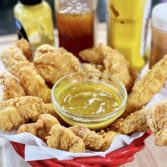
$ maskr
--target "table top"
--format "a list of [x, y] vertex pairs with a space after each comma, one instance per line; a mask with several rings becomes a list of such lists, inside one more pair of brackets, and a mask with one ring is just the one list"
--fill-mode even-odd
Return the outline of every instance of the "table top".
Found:
[[[135, 158], [133, 162], [120, 166], [123, 167], [166, 167], [167, 165], [167, 147], [159, 147], [155, 146], [153, 136], [152, 136], [148, 138], [145, 143], [146, 143], [145, 146], [144, 150], [141, 151], [135, 155]], [[16, 34], [12, 35], [4, 36], [0, 36], [0, 52], [5, 48], [15, 43], [15, 41], [17, 38]], [[95, 40], [99, 43], [106, 43], [106, 27], [103, 23], [102, 25], [98, 25], [98, 34], [95, 36], [98, 38]], [[23, 167], [23, 162], [20, 162], [18, 166], [16, 167]], [[55, 38], [57, 35], [57, 31], [55, 31]], [[1, 150], [0, 151], [0, 159], [2, 158], [1, 155]], [[56, 47], [57, 45], [57, 40], [56, 42]], [[14, 167], [16, 166], [12, 166], [10, 167]], [[1, 149], [1, 147], [0, 148]]]

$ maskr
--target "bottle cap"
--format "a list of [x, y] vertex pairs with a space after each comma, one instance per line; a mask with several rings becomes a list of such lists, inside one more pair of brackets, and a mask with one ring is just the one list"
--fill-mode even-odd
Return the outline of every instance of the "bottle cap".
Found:
[[152, 26], [162, 31], [165, 31], [166, 33], [167, 29], [167, 3], [161, 3], [157, 5], [153, 8], [152, 15]]
[[42, 2], [42, 0], [20, 0], [21, 3], [27, 5], [33, 5], [38, 4]]

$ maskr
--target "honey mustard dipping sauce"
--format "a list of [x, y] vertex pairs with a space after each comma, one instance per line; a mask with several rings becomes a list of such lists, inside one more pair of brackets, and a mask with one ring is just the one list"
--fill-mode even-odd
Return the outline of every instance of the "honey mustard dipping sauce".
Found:
[[88, 81], [84, 81], [86, 82], [78, 83], [74, 83], [68, 86], [60, 93], [60, 97], [58, 97], [58, 102], [62, 107], [63, 109], [67, 110], [72, 113], [75, 114], [82, 116], [90, 116], [103, 115], [109, 113], [113, 111], [119, 107], [121, 103], [120, 99], [116, 93], [111, 89], [106, 86], [106, 85], [99, 83]]
[[126, 91], [122, 84], [118, 81], [111, 78], [102, 77], [101, 75], [107, 75], [105, 74], [90, 72], [82, 72], [82, 76], [79, 71], [78, 73], [68, 75], [59, 80], [55, 85], [52, 90], [52, 100], [55, 110], [60, 117], [66, 122], [71, 125], [83, 124], [92, 129], [98, 130], [106, 127], [110, 124], [121, 115], [124, 111], [126, 103], [127, 97]]

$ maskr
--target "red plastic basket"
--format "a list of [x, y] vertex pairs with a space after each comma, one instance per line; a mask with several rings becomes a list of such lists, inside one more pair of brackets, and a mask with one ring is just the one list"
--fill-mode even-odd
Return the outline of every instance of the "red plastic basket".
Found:
[[[106, 155], [106, 157], [100, 157], [98, 156], [94, 157], [80, 158], [76, 158], [72, 160], [60, 160], [54, 159], [35, 161], [29, 161], [28, 163], [32, 165], [32, 167], [112, 167], [116, 167], [123, 164], [130, 162], [134, 160], [134, 154], [137, 152], [141, 151], [144, 147], [144, 141], [147, 137], [151, 135], [151, 131], [147, 131], [143, 136], [139, 138], [134, 141], [129, 145], [122, 148], [114, 151]], [[25, 145], [18, 143], [14, 142], [11, 142], [11, 143], [15, 150], [20, 156], [24, 158], [24, 151]]]

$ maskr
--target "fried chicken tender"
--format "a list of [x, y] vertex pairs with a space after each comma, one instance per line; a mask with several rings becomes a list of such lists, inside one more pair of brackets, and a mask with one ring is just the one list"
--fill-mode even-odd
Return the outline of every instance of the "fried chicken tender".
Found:
[[125, 117], [132, 112], [136, 112], [135, 111], [140, 109], [149, 102], [154, 95], [160, 91], [160, 90], [163, 86], [167, 78], [167, 54], [165, 57], [156, 64], [154, 65], [152, 69], [148, 71], [140, 81], [138, 81], [135, 83], [131, 93], [129, 94], [128, 99], [126, 110], [124, 114], [124, 118]]
[[60, 124], [56, 118], [49, 114], [43, 114], [41, 115], [40, 115], [38, 120], [36, 121], [38, 122], [28, 124], [24, 124], [19, 127], [17, 131], [17, 133], [19, 133], [28, 132], [40, 138], [44, 141], [46, 141], [46, 137], [48, 136], [51, 129], [54, 125], [59, 124]]
[[83, 140], [79, 137], [74, 134], [71, 129], [63, 127], [64, 126], [58, 125], [54, 125], [51, 129], [50, 134], [47, 138], [47, 142], [48, 146], [54, 148], [59, 149], [76, 153], [79, 152], [84, 152], [85, 150], [85, 145]]
[[121, 118], [119, 119], [108, 128], [111, 130], [113, 130], [120, 133], [125, 134], [131, 134], [133, 132], [139, 132], [148, 130], [149, 128], [146, 122], [146, 116], [147, 110], [148, 109], [144, 108], [140, 110], [130, 114], [130, 115], [125, 118]]
[[10, 72], [19, 79], [21, 84], [24, 88], [25, 91], [28, 95], [41, 97], [45, 102], [50, 102], [51, 98], [51, 91], [46, 85], [44, 80], [37, 72], [33, 64], [29, 62], [23, 54], [21, 50], [15, 47], [14, 47], [4, 50], [1, 56], [1, 59], [3, 63], [9, 71]]
[[112, 131], [105, 132], [103, 129], [99, 134], [102, 135], [104, 141], [102, 147], [101, 146], [100, 151], [104, 151], [108, 149], [109, 149], [109, 148], [111, 145], [113, 141], [117, 134], [116, 132]]
[[44, 54], [51, 53], [55, 53], [56, 52], [62, 54], [66, 53], [67, 51], [63, 48], [56, 48], [48, 44], [44, 44], [40, 46], [39, 46], [36, 51], [35, 54], [34, 59], [36, 59]]
[[[121, 118], [119, 119], [108, 128], [111, 130], [113, 130], [123, 134], [129, 134], [133, 132], [139, 132], [149, 130], [147, 129], [151, 128], [151, 130], [155, 131], [155, 132], [163, 128], [165, 122], [167, 122], [167, 118], [163, 117], [167, 115], [164, 110], [163, 108], [167, 107], [167, 103], [166, 102], [162, 102], [149, 109], [144, 108], [133, 113], [132, 113], [125, 118]], [[159, 123], [160, 125], [157, 124]], [[158, 125], [158, 129], [157, 127]], [[167, 126], [167, 123], [166, 124]]]
[[147, 124], [149, 127], [153, 132], [155, 136], [155, 141], [156, 145], [161, 146], [167, 146], [167, 101], [162, 101], [164, 102], [161, 102], [156, 105], [148, 110], [146, 115], [147, 123]]
[[23, 53], [26, 57], [28, 60], [32, 60], [32, 50], [30, 45], [27, 40], [26, 40], [23, 38], [17, 41], [16, 42], [16, 46], [20, 49], [21, 49]]
[[49, 83], [53, 85], [57, 80], [66, 75], [71, 73], [76, 72], [80, 70], [80, 65], [79, 61], [74, 55], [62, 48], [58, 48], [58, 49], [46, 44], [45, 45], [41, 45], [37, 50], [35, 54], [34, 63], [39, 72], [43, 77], [47, 83]]
[[41, 114], [44, 113], [44, 109], [43, 104], [44, 104], [41, 98], [36, 97], [24, 96], [23, 97], [19, 97], [0, 102], [0, 130], [5, 130], [9, 131], [13, 129], [18, 127], [20, 125], [29, 121], [29, 120], [36, 121]]
[[100, 149], [102, 146], [104, 142], [103, 139], [103, 137], [95, 132], [96, 131], [92, 131], [83, 125], [78, 125], [74, 126], [70, 127], [70, 128], [76, 136], [78, 136], [83, 139], [83, 140], [85, 144], [86, 149], [95, 150], [93, 151], [99, 150], [100, 150]]
[[1, 74], [0, 72], [0, 86], [1, 84], [3, 88], [2, 99], [3, 100], [5, 100], [17, 97], [24, 96], [26, 95], [23, 88], [20, 83], [17, 79], [8, 74]]
[[167, 146], [167, 128], [165, 128], [159, 131], [155, 134], [155, 144], [158, 146]]
[[153, 132], [155, 136], [155, 141], [156, 145], [163, 146], [167, 146], [167, 101], [163, 101], [159, 103], [153, 107], [149, 109], [146, 115], [147, 124], [149, 127]]
[[7, 106], [6, 107], [2, 109], [0, 107], [0, 130], [6, 131], [10, 131], [16, 128], [20, 125], [27, 122], [26, 119], [24, 119], [15, 107]]
[[112, 50], [111, 48], [103, 44], [99, 44], [98, 46], [93, 48], [87, 49], [84, 50], [79, 53], [79, 57], [84, 61], [88, 62], [92, 64], [103, 64], [103, 61], [106, 57], [109, 51], [110, 52]]
[[150, 129], [155, 133], [156, 133], [160, 130], [166, 127], [167, 127], [167, 101], [163, 101], [159, 103], [153, 107], [149, 109], [148, 110], [146, 115], [147, 123]]
[[18, 134], [21, 133], [27, 132], [39, 137], [38, 131], [40, 131], [43, 127], [43, 123], [40, 119], [40, 121], [38, 121], [35, 123], [23, 124], [20, 126], [19, 127], [17, 131]]
[[[130, 90], [132, 86], [134, 81], [131, 75], [131, 71], [128, 63], [124, 56], [116, 50], [113, 49], [105, 45], [101, 44], [94, 48], [88, 49], [81, 51], [79, 55], [81, 59], [88, 62], [93, 64], [94, 65], [102, 65], [103, 67], [100, 71], [105, 73], [110, 74], [115, 77], [119, 79], [124, 85], [128, 91]], [[86, 67], [89, 68], [94, 69], [90, 66]]]
[[38, 118], [41, 114], [50, 113], [50, 111], [52, 115], [53, 111], [47, 110], [47, 108], [44, 103], [42, 99], [38, 97], [30, 96], [22, 96], [24, 97], [19, 97], [0, 102], [0, 130], [5, 130], [10, 131], [14, 129], [19, 127], [22, 124], [24, 124], [30, 121], [35, 122], [36, 122]]
[[139, 132], [148, 130], [149, 128], [154, 132], [156, 133], [158, 130], [164, 128], [167, 124], [167, 120], [166, 115], [167, 117], [167, 112], [166, 108], [167, 106], [167, 102], [162, 102], [157, 105], [154, 106], [149, 109], [144, 108], [133, 113], [132, 113], [125, 118], [121, 118], [119, 119], [108, 128], [111, 130], [113, 130], [123, 134], [129, 134], [133, 132]]
[[121, 81], [128, 91], [130, 90], [133, 84], [134, 80], [133, 80], [131, 75], [130, 72], [129, 64], [128, 63], [124, 56], [121, 54], [116, 50], [111, 50], [107, 55], [103, 62], [104, 64], [105, 69], [104, 72], [107, 73], [111, 74], [114, 78], [115, 77]]

